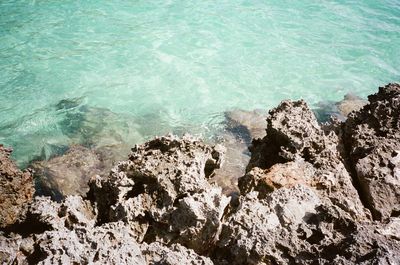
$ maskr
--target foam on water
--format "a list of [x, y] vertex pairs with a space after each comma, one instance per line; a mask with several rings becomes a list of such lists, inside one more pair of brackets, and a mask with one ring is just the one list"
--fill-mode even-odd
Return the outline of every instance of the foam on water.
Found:
[[15, 156], [21, 165], [32, 158], [25, 155], [36, 153], [46, 144], [63, 145], [72, 141], [65, 132], [66, 111], [55, 108], [60, 101], [80, 98], [79, 107], [108, 109], [115, 113], [123, 113], [131, 125], [133, 121], [141, 135], [137, 141], [168, 131], [189, 131], [206, 134], [211, 134], [220, 127], [224, 111], [235, 108], [251, 109], [272, 107], [285, 98], [304, 98], [312, 105], [324, 100], [339, 100], [348, 92], [362, 96], [374, 92], [379, 85], [400, 80], [400, 4], [398, 0], [366, 1], [247, 1], [243, 0], [199, 1], [141, 1], [78, 1], [2, 0], [0, 6], [0, 141], [16, 148]]

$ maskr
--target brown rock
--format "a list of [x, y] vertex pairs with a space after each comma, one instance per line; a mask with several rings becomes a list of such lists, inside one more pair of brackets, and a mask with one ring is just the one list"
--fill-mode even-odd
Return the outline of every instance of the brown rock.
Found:
[[62, 156], [55, 157], [47, 161], [35, 162], [32, 166], [33, 169], [37, 178], [41, 194], [49, 196], [56, 200], [60, 200], [68, 195], [84, 195], [89, 191], [88, 183], [89, 179], [104, 172], [104, 165], [100, 159], [100, 156], [92, 150], [82, 146], [74, 145]]
[[10, 160], [10, 157], [12, 150], [4, 147], [0, 144], [0, 228], [3, 228], [16, 222], [24, 218], [28, 203], [33, 199], [34, 189], [33, 180], [31, 175], [28, 171], [23, 172], [17, 168], [14, 162]]
[[294, 161], [281, 164], [276, 164], [267, 169], [263, 169], [256, 167], [252, 169], [243, 177], [239, 179], [239, 188], [242, 194], [245, 194], [253, 190], [259, 191], [261, 195], [283, 187], [289, 188], [299, 184], [311, 184], [315, 171], [313, 167], [310, 163], [303, 161]]

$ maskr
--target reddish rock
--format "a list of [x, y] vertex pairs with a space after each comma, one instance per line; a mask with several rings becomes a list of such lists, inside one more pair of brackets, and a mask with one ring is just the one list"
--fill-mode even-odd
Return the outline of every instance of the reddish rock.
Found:
[[12, 149], [6, 148], [0, 145], [0, 222], [0, 227], [3, 228], [13, 224], [19, 220], [23, 219], [26, 213], [28, 203], [32, 200], [34, 192], [33, 178], [29, 172], [20, 170], [10, 158]]

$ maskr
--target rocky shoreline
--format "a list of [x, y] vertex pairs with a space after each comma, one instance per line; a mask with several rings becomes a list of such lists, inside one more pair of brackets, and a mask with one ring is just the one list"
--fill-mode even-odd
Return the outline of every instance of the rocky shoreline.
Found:
[[[229, 116], [232, 130], [247, 130], [248, 136], [243, 142], [253, 138], [250, 149], [250, 160], [238, 182], [239, 193], [231, 196], [216, 184], [220, 176], [235, 175], [224, 163], [225, 152], [230, 146], [217, 145], [211, 146], [192, 136], [177, 137], [172, 135], [156, 138], [133, 148], [127, 160], [117, 163], [108, 175], [100, 172], [90, 178], [86, 190], [72, 186], [71, 191], [81, 190], [81, 195], [54, 194], [58, 201], [48, 197], [34, 196], [34, 186], [31, 172], [19, 170], [9, 157], [11, 150], [0, 145], [0, 263], [6, 264], [261, 264], [400, 264], [400, 84], [390, 84], [380, 88], [377, 94], [369, 96], [367, 105], [358, 100], [360, 110], [351, 112], [346, 120], [342, 117], [332, 118], [329, 122], [320, 123], [304, 101], [284, 101], [266, 115], [267, 121], [253, 122], [246, 117], [242, 123], [233, 115]], [[65, 179], [73, 175], [78, 183], [87, 176], [85, 169], [100, 159], [98, 153], [79, 157], [80, 146], [67, 153], [74, 162], [75, 167], [65, 174]], [[239, 155], [227, 157], [231, 166]], [[52, 169], [63, 163], [54, 158]], [[46, 166], [40, 165], [41, 174], [46, 175]], [[348, 112], [349, 106], [343, 103], [341, 107]], [[43, 189], [58, 187], [55, 184]]]

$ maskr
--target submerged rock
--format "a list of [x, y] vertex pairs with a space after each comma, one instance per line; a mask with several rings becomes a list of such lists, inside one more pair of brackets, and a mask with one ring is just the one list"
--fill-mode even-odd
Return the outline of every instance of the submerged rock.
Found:
[[242, 110], [236, 109], [238, 110], [229, 111], [225, 113], [226, 122], [227, 126], [227, 130], [233, 134], [243, 139], [246, 143], [250, 144], [253, 138], [254, 139], [262, 138], [266, 135], [265, 130], [267, 124], [265, 119], [267, 114], [265, 111], [261, 110], [248, 111]]
[[215, 170], [215, 174], [212, 179], [212, 182], [215, 183], [223, 189], [224, 194], [230, 195], [238, 192], [237, 187], [237, 183], [239, 178], [245, 173], [246, 167], [250, 158], [250, 154], [248, 150], [248, 144], [236, 136], [230, 133], [226, 133], [220, 138], [222, 138], [219, 142], [226, 150], [224, 158], [224, 162], [221, 167]]
[[368, 102], [368, 101], [357, 96], [352, 94], [346, 94], [342, 100], [338, 102], [334, 102], [330, 101], [326, 102], [320, 102], [314, 110], [314, 114], [315, 113], [319, 121], [324, 122], [329, 121], [332, 117], [341, 121], [345, 121], [350, 113], [357, 111], [363, 108]]
[[224, 162], [220, 169], [217, 169], [214, 176], [213, 181], [223, 188], [224, 193], [227, 194], [237, 193], [237, 183], [239, 178], [245, 174], [245, 170], [250, 158], [250, 153], [248, 148], [253, 138], [261, 138], [265, 136], [266, 118], [266, 112], [259, 110], [252, 111], [238, 110], [233, 110], [225, 113], [224, 131], [221, 136], [220, 143], [227, 149], [224, 158]]
[[55, 157], [47, 161], [34, 162], [31, 166], [34, 171], [39, 189], [39, 193], [42, 195], [52, 196], [53, 199], [60, 200], [66, 196], [71, 195], [80, 195], [84, 196], [89, 190], [88, 181], [96, 175], [103, 174], [106, 169], [102, 163], [99, 155], [92, 150], [82, 146], [74, 145], [62, 156]]
[[378, 93], [368, 97], [369, 103], [361, 110], [351, 115], [345, 124], [345, 134], [344, 139], [351, 166], [358, 181], [364, 200], [376, 219], [385, 219], [391, 216], [398, 216], [400, 213], [400, 85], [396, 84], [390, 84], [384, 87], [380, 87]]
[[13, 161], [11, 161], [10, 156], [13, 149], [6, 148], [2, 145], [0, 145], [0, 228], [4, 228], [22, 220], [25, 218], [28, 203], [32, 200], [34, 192], [35, 192], [32, 177], [30, 172], [19, 170]]
[[336, 104], [339, 111], [342, 116], [347, 117], [350, 113], [358, 111], [364, 107], [364, 106], [369, 103], [366, 100], [351, 94], [345, 94], [344, 99]]
[[86, 105], [82, 105], [79, 99], [69, 99], [60, 101], [55, 107], [58, 115], [63, 118], [58, 123], [64, 135], [70, 138], [71, 143], [84, 145], [95, 149], [107, 146], [119, 146], [124, 145], [127, 152], [129, 150], [128, 146], [142, 141], [143, 139], [138, 131], [139, 125], [135, 123], [133, 117], [122, 114], [113, 113], [110, 109], [93, 107]]

